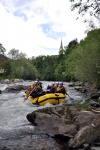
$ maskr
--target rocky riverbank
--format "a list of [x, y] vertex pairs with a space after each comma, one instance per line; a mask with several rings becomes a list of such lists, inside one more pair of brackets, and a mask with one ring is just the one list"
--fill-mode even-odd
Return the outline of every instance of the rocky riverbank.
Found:
[[[60, 147], [61, 150], [74, 149], [82, 149], [86, 150], [86, 148], [91, 149], [96, 146], [100, 148], [100, 108], [97, 112], [97, 110], [93, 111], [93, 109], [87, 110], [74, 106], [59, 106], [57, 107], [47, 108], [35, 111], [31, 113], [26, 116], [29, 122], [31, 122], [35, 127], [35, 134], [40, 134], [48, 135], [49, 138], [53, 138], [55, 142], [57, 142]], [[41, 145], [43, 144], [41, 143], [40, 143]], [[40, 148], [43, 149], [43, 147]]]
[[72, 83], [70, 83], [69, 86], [74, 88], [75, 90], [81, 92], [79, 93], [84, 93], [84, 95], [86, 95], [85, 103], [86, 102], [91, 104], [91, 106], [100, 107], [100, 87], [98, 87], [95, 85], [91, 83], [85, 82], [87, 83], [74, 82]]

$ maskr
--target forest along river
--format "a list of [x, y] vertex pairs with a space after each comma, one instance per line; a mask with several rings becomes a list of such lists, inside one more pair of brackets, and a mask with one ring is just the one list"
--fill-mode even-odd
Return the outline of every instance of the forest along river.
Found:
[[[30, 124], [26, 118], [26, 115], [29, 113], [33, 112], [34, 110], [41, 109], [45, 107], [52, 107], [52, 105], [48, 104], [44, 105], [46, 106], [37, 107], [31, 104], [30, 100], [28, 100], [24, 102], [24, 98], [23, 96], [25, 95], [25, 91], [22, 91], [18, 93], [4, 93], [0, 94], [0, 144], [4, 144], [2, 142], [6, 140], [8, 140], [13, 139], [13, 140], [18, 138], [23, 137], [26, 135], [30, 135], [34, 129], [34, 127], [30, 125]], [[68, 97], [66, 98], [68, 103], [72, 103], [71, 101], [75, 102], [78, 103], [82, 103], [85, 97], [80, 93], [74, 90], [76, 89], [68, 87], [69, 83], [64, 83], [65, 87], [66, 87], [67, 91], [71, 98], [75, 99], [74, 100], [70, 100], [70, 98]], [[2, 90], [2, 91], [9, 86], [13, 85], [14, 84], [7, 85], [9, 84], [0, 84], [0, 90]], [[24, 82], [20, 83], [16, 83], [16, 85], [29, 85], [33, 83], [31, 82]], [[46, 89], [47, 85], [51, 83], [49, 82], [42, 82], [43, 84], [43, 88]], [[60, 103], [59, 105], [61, 105]]]

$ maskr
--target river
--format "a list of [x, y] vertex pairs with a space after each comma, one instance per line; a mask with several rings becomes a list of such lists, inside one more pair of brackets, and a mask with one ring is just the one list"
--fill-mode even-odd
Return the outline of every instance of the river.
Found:
[[[30, 135], [34, 129], [34, 127], [30, 125], [29, 124], [28, 120], [26, 119], [26, 115], [31, 112], [35, 110], [44, 108], [45, 107], [52, 107], [52, 105], [48, 104], [44, 105], [46, 106], [37, 107], [31, 104], [30, 100], [28, 100], [24, 102], [24, 99], [25, 91], [21, 91], [17, 93], [4, 93], [0, 94], [0, 145], [5, 146], [7, 140], [13, 139], [13, 140], [18, 138], [23, 137], [26, 135]], [[73, 88], [69, 87], [69, 83], [64, 83], [64, 84], [67, 89], [67, 91], [71, 98], [75, 99], [73, 100], [72, 100], [68, 97], [66, 98], [68, 104], [73, 103], [82, 103], [84, 98], [85, 98], [84, 95], [77, 91]], [[17, 85], [29, 85], [33, 82], [19, 82], [21, 83], [6, 84], [0, 84], [0, 90], [2, 91], [8, 87], [6, 86]], [[45, 90], [47, 86], [50, 82], [43, 81], [43, 87]]]

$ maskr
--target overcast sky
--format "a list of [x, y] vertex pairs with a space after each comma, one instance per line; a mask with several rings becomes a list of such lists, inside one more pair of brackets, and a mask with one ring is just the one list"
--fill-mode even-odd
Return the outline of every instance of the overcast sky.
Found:
[[85, 25], [82, 20], [76, 20], [77, 14], [75, 11], [71, 12], [70, 7], [71, 3], [67, 0], [0, 0], [0, 43], [5, 47], [7, 51], [6, 53], [7, 53], [12, 49], [14, 48], [24, 53], [29, 57], [43, 55], [56, 55], [58, 54], [61, 41], [61, 37], [62, 38], [63, 46], [67, 46], [69, 42], [76, 38], [77, 38], [79, 42], [80, 40], [87, 36], [84, 33], [85, 29], [86, 29]]

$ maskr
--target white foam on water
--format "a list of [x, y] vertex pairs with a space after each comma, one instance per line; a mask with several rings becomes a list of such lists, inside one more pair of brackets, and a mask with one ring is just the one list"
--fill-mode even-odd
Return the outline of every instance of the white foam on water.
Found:
[[[48, 103], [44, 106], [42, 106], [38, 107], [33, 105], [29, 99], [24, 102], [24, 99], [25, 91], [21, 91], [18, 93], [4, 93], [0, 94], [0, 133], [1, 133], [0, 137], [1, 139], [9, 133], [10, 136], [10, 132], [15, 129], [18, 131], [16, 132], [20, 132], [20, 130], [28, 129], [31, 130], [35, 128], [29, 124], [28, 120], [26, 119], [26, 115], [38, 109], [41, 109], [47, 107], [57, 107], [55, 106], [54, 106], [49, 103]], [[71, 98], [75, 97], [76, 99], [80, 99], [81, 96], [74, 92], [75, 91], [70, 91], [69, 94]], [[4, 89], [7, 88], [8, 85], [4, 84], [0, 85], [0, 89]], [[48, 82], [43, 82], [43, 87], [46, 88], [46, 86], [50, 83]], [[31, 82], [28, 83], [24, 82], [26, 83], [22, 82], [24, 83], [19, 83], [19, 85], [24, 85], [31, 84]], [[57, 105], [61, 105], [63, 104], [59, 104]]]
[[0, 82], [0, 89], [1, 91], [5, 90], [8, 86], [8, 84], [1, 84]]

